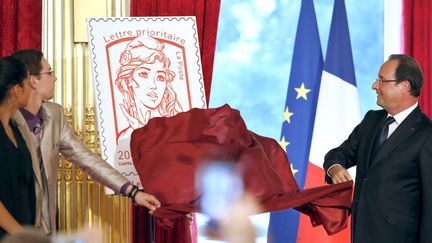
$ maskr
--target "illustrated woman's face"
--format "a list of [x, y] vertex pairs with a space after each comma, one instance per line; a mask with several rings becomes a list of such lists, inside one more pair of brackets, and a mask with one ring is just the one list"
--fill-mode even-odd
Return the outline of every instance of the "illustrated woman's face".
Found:
[[135, 92], [135, 99], [140, 103], [150, 109], [155, 109], [160, 103], [163, 97], [167, 83], [166, 74], [163, 68], [163, 65], [160, 61], [156, 60], [156, 62], [152, 64], [142, 64], [135, 69], [133, 73], [133, 78], [137, 87], [134, 88]]

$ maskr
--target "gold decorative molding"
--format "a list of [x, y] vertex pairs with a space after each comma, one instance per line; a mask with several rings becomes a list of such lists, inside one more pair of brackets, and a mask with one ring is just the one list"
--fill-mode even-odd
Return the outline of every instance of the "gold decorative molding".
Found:
[[[65, 109], [65, 117], [76, 133], [86, 144], [90, 150], [100, 155], [100, 149], [97, 131], [94, 103], [94, 84], [91, 76], [88, 46], [85, 41], [87, 33], [86, 17], [105, 16], [121, 17], [129, 15], [130, 0], [43, 0], [42, 41], [42, 50], [55, 71], [58, 79], [55, 89], [54, 102], [61, 104]], [[61, 157], [58, 166], [57, 174], [58, 182], [58, 202], [59, 233], [70, 233], [82, 228], [86, 225], [101, 227], [104, 233], [103, 242], [131, 242], [131, 226], [130, 222], [131, 204], [128, 198], [117, 195], [105, 195], [104, 186], [94, 181], [83, 171]]]
[[74, 43], [81, 42], [87, 42], [87, 24], [86, 19], [89, 17], [102, 17], [107, 16], [107, 4], [108, 4], [106, 0], [74, 0], [73, 6], [74, 16]]
[[96, 149], [96, 140], [95, 123], [96, 119], [95, 118], [95, 112], [94, 107], [87, 106], [86, 108], [85, 117], [85, 131], [86, 135], [85, 137], [85, 141], [90, 150], [94, 151], [92, 152], [97, 152]]
[[[97, 152], [100, 151], [99, 144], [97, 144], [97, 135], [95, 131], [95, 124], [96, 120], [95, 115], [95, 111], [94, 107], [90, 106], [87, 106], [85, 110], [86, 110], [85, 115], [85, 132], [86, 136], [85, 137], [85, 141], [89, 149], [95, 153], [99, 155], [101, 155]], [[86, 178], [89, 181], [93, 180], [92, 179], [88, 174]]]

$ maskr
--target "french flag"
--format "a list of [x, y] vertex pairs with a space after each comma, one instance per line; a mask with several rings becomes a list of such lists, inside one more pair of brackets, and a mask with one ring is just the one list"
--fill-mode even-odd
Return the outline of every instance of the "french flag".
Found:
[[[323, 59], [320, 40], [313, 1], [311, 0], [303, 0], [301, 6], [293, 53], [291, 70], [286, 98], [280, 142], [281, 147], [286, 151], [295, 178], [300, 188], [304, 187], [309, 160], [309, 155], [315, 118], [316, 110], [323, 67]], [[300, 213], [295, 210], [291, 209], [289, 210], [271, 212], [267, 240], [272, 243], [296, 243], [299, 226]]]
[[[286, 103], [284, 118], [289, 117], [289, 123], [285, 119], [282, 126], [281, 147], [286, 146], [287, 155], [292, 164], [293, 172], [300, 187], [308, 188], [324, 185], [324, 171], [322, 167], [323, 159], [326, 152], [342, 143], [360, 121], [360, 110], [346, 11], [344, 0], [335, 0], [330, 32], [326, 56], [323, 66], [307, 64], [304, 59], [314, 59], [313, 63], [318, 63], [321, 55], [321, 49], [316, 47], [320, 43], [313, 4], [311, 0], [303, 0], [297, 32]], [[318, 242], [322, 243], [331, 242], [350, 242], [350, 232], [349, 228], [333, 236], [328, 236], [322, 227], [313, 228], [308, 217], [293, 210], [284, 211], [271, 213], [268, 235], [268, 242], [275, 243], [303, 243]], [[315, 81], [313, 77], [318, 73], [320, 77]], [[299, 98], [299, 89], [305, 96]], [[351, 176], [355, 177], [355, 171], [350, 170]], [[305, 21], [309, 21], [309, 25], [304, 25]], [[307, 100], [303, 100], [306, 95]]]
[[[361, 119], [360, 114], [360, 108], [353, 61], [347, 17], [344, 0], [335, 0], [330, 32], [320, 90], [317, 107], [315, 122], [310, 152], [308, 170], [305, 184], [305, 188], [318, 186], [324, 184], [322, 164], [324, 156], [329, 150], [340, 145], [348, 136]], [[350, 242], [350, 232], [349, 228], [333, 236], [327, 236], [324, 230], [320, 229], [319, 230], [313, 229], [306, 216], [302, 215], [300, 218], [300, 224], [297, 242]], [[349, 171], [353, 179], [355, 176], [355, 167]]]

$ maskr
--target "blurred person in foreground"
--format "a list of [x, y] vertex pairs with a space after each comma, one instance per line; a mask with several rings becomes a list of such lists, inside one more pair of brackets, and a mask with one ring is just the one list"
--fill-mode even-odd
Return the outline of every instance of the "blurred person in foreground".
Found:
[[0, 243], [102, 243], [103, 241], [102, 232], [100, 227], [95, 226], [93, 227], [85, 226], [84, 228], [76, 232], [69, 233], [65, 234], [58, 234], [54, 237], [50, 237], [43, 232], [34, 228], [24, 227], [22, 230], [15, 234], [6, 236], [0, 240]]
[[230, 243], [251, 243], [255, 242], [256, 232], [254, 227], [249, 217], [251, 215], [261, 211], [259, 206], [255, 199], [251, 194], [245, 193], [242, 198], [233, 202], [226, 216], [222, 218], [221, 222], [221, 235], [222, 239]]
[[30, 49], [16, 51], [12, 55], [23, 62], [29, 71], [30, 79], [30, 85], [35, 88], [31, 91], [28, 105], [18, 110], [13, 117], [14, 121], [18, 124], [30, 150], [35, 177], [36, 195], [36, 209], [35, 226], [42, 229], [47, 234], [56, 233], [56, 221], [57, 169], [60, 153], [69, 161], [79, 166], [96, 181], [112, 189], [117, 193], [128, 196], [138, 205], [147, 207], [152, 212], [160, 207], [160, 203], [153, 195], [146, 193], [130, 183], [126, 177], [122, 175], [105, 161], [95, 154], [91, 152], [75, 133], [66, 120], [63, 107], [58, 104], [48, 101], [54, 97], [54, 86], [57, 79], [50, 65], [41, 51]]
[[324, 167], [327, 173], [326, 181], [334, 184], [352, 180], [347, 168], [357, 165], [354, 197], [352, 209], [352, 242], [359, 243], [381, 242], [396, 243], [432, 242], [432, 189], [432, 127], [430, 119], [421, 111], [418, 100], [423, 83], [423, 74], [420, 66], [414, 58], [400, 54], [390, 56], [380, 69], [377, 78], [371, 87], [377, 92], [377, 104], [384, 109], [376, 111], [369, 111], [361, 122], [340, 146], [329, 151], [325, 157]]
[[0, 117], [1, 121], [0, 126], [0, 238], [7, 234], [14, 234], [22, 230], [24, 225], [33, 225], [35, 218], [35, 191], [31, 157], [29, 151], [16, 123], [11, 118], [18, 108], [26, 106], [28, 102], [31, 90], [28, 73], [23, 63], [17, 59], [12, 57], [4, 57], [0, 59]]
[[261, 208], [252, 194], [245, 192], [243, 196], [230, 202], [230, 205], [226, 211], [218, 220], [215, 225], [204, 227], [205, 235], [210, 239], [224, 241], [230, 243], [255, 243], [256, 231], [249, 217], [254, 214], [261, 212]]
[[53, 242], [50, 237], [45, 234], [37, 229], [24, 227], [23, 230], [22, 230], [15, 234], [6, 236], [0, 240], [0, 243], [53, 243]]

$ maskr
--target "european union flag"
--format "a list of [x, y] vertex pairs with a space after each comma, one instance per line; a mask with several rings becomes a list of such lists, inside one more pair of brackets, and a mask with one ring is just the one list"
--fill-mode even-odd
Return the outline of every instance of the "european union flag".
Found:
[[[292, 166], [294, 175], [300, 188], [303, 188], [305, 180], [309, 158], [309, 154], [312, 136], [321, 77], [323, 68], [323, 59], [315, 12], [314, 6], [312, 0], [303, 0], [301, 7], [294, 48], [291, 71], [290, 75], [283, 121], [280, 143], [287, 153]], [[289, 210], [271, 213], [268, 234], [268, 242], [277, 243], [296, 242], [298, 229], [299, 213], [293, 209]]]

